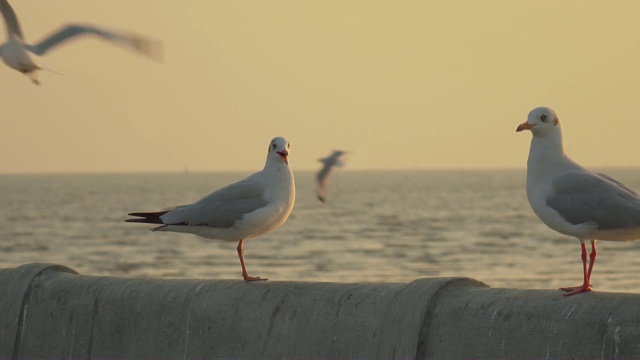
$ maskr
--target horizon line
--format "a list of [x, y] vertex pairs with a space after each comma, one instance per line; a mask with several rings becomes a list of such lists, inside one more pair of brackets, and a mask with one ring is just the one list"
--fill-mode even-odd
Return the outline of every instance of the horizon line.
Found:
[[[257, 171], [253, 170], [201, 170], [177, 171], [159, 170], [137, 171], [109, 170], [102, 171], [99, 170], [95, 171], [35, 171], [13, 172], [4, 172], [0, 171], [0, 176], [9, 175], [103, 175], [148, 174], [185, 174], [226, 173], [253, 173]], [[340, 169], [341, 172], [380, 172], [441, 171], [507, 171], [526, 170], [526, 167], [506, 167], [443, 167], [421, 168], [392, 168], [390, 169], [380, 168], [357, 169], [349, 168]], [[640, 166], [619, 166], [611, 165], [609, 166], [596, 166], [592, 169], [627, 170], [640, 169]], [[316, 169], [292, 170], [295, 172], [305, 172], [313, 173], [319, 171]]]

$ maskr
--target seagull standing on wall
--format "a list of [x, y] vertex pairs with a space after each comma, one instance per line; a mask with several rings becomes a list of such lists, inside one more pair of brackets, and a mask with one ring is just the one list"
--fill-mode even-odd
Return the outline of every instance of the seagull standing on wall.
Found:
[[146, 56], [160, 59], [160, 47], [159, 43], [137, 35], [113, 31], [89, 25], [68, 24], [53, 32], [36, 44], [26, 44], [21, 27], [14, 11], [7, 0], [0, 0], [0, 9], [6, 26], [7, 40], [4, 44], [0, 45], [0, 56], [5, 64], [14, 69], [29, 76], [33, 83], [39, 85], [40, 83], [36, 76], [36, 71], [43, 69], [34, 59], [43, 55], [53, 48], [80, 35], [94, 35], [106, 40], [126, 47]]
[[[528, 200], [535, 214], [550, 228], [560, 233], [575, 237], [580, 241], [583, 266], [583, 284], [575, 287], [560, 288], [569, 296], [593, 290], [590, 280], [597, 254], [596, 247], [596, 240], [627, 241], [640, 239], [640, 196], [635, 192], [616, 180], [606, 175], [591, 172], [570, 159], [564, 148], [562, 127], [556, 113], [550, 108], [540, 107], [530, 111], [527, 121], [519, 125], [516, 131], [530, 130], [533, 135], [527, 165], [527, 179], [526, 187]], [[591, 254], [587, 257], [586, 240], [591, 242]]]
[[208, 239], [217, 239], [232, 242], [238, 242], [237, 251], [242, 269], [242, 276], [246, 281], [267, 280], [266, 278], [254, 277], [248, 275], [243, 255], [244, 251], [243, 244], [245, 240], [258, 236], [276, 229], [286, 221], [293, 209], [295, 198], [295, 186], [293, 173], [289, 165], [289, 142], [282, 137], [276, 137], [270, 142], [265, 166], [262, 170], [240, 181], [222, 188], [192, 204], [176, 207], [172, 210], [156, 212], [143, 212], [127, 214], [138, 218], [124, 220], [128, 222], [162, 224], [150, 230], [157, 231], [169, 231], [195, 234]]
[[328, 181], [328, 177], [331, 171], [334, 166], [343, 166], [344, 164], [341, 158], [346, 152], [338, 150], [334, 150], [334, 152], [330, 156], [323, 158], [319, 159], [318, 161], [323, 163], [323, 166], [316, 176], [317, 180], [316, 194], [321, 203], [325, 204], [326, 194], [326, 186]]

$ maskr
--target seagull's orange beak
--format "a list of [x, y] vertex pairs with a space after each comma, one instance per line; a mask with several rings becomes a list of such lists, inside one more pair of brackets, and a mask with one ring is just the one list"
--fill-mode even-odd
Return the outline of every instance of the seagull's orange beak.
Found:
[[524, 122], [517, 127], [516, 132], [519, 132], [525, 130], [530, 130], [536, 125], [532, 125], [527, 122]]
[[287, 165], [288, 163], [288, 151], [286, 150], [282, 150], [284, 151], [278, 151], [277, 154], [280, 155], [280, 156]]

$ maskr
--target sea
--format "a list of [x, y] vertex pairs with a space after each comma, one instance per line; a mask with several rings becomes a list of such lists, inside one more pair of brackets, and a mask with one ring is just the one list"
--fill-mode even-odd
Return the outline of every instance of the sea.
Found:
[[[525, 196], [525, 169], [499, 170], [351, 171], [339, 168], [329, 179], [326, 205], [315, 198], [315, 173], [296, 172], [296, 202], [291, 217], [277, 230], [245, 242], [245, 257], [249, 274], [277, 281], [349, 282], [409, 282], [420, 278], [443, 277], [470, 277], [495, 288], [554, 289], [582, 284], [582, 267], [578, 240], [549, 230], [533, 213]], [[84, 275], [149, 278], [200, 279], [242, 279], [235, 243], [200, 238], [195, 235], [149, 231], [150, 225], [124, 222], [128, 212], [161, 210], [166, 207], [191, 203], [225, 185], [242, 179], [250, 173], [191, 173], [100, 174], [58, 174], [0, 175], [0, 268], [11, 268], [34, 262], [65, 265]], [[597, 261], [592, 276], [593, 289], [603, 291], [640, 293], [640, 242], [617, 242], [599, 241]], [[640, 169], [601, 169], [635, 190], [640, 189]]]

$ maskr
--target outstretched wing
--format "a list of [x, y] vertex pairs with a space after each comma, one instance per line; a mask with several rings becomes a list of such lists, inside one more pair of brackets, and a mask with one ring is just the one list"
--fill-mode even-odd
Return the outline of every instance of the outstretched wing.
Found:
[[15, 12], [7, 0], [0, 0], [0, 11], [4, 19], [7, 31], [7, 35], [12, 34], [18, 37], [23, 38], [22, 31]]
[[92, 35], [115, 44], [123, 46], [135, 51], [146, 56], [158, 59], [161, 57], [159, 42], [148, 39], [138, 35], [118, 32], [89, 25], [70, 24], [62, 27], [50, 34], [38, 43], [28, 46], [29, 50], [38, 55], [43, 55], [51, 49], [67, 41], [82, 35]]

